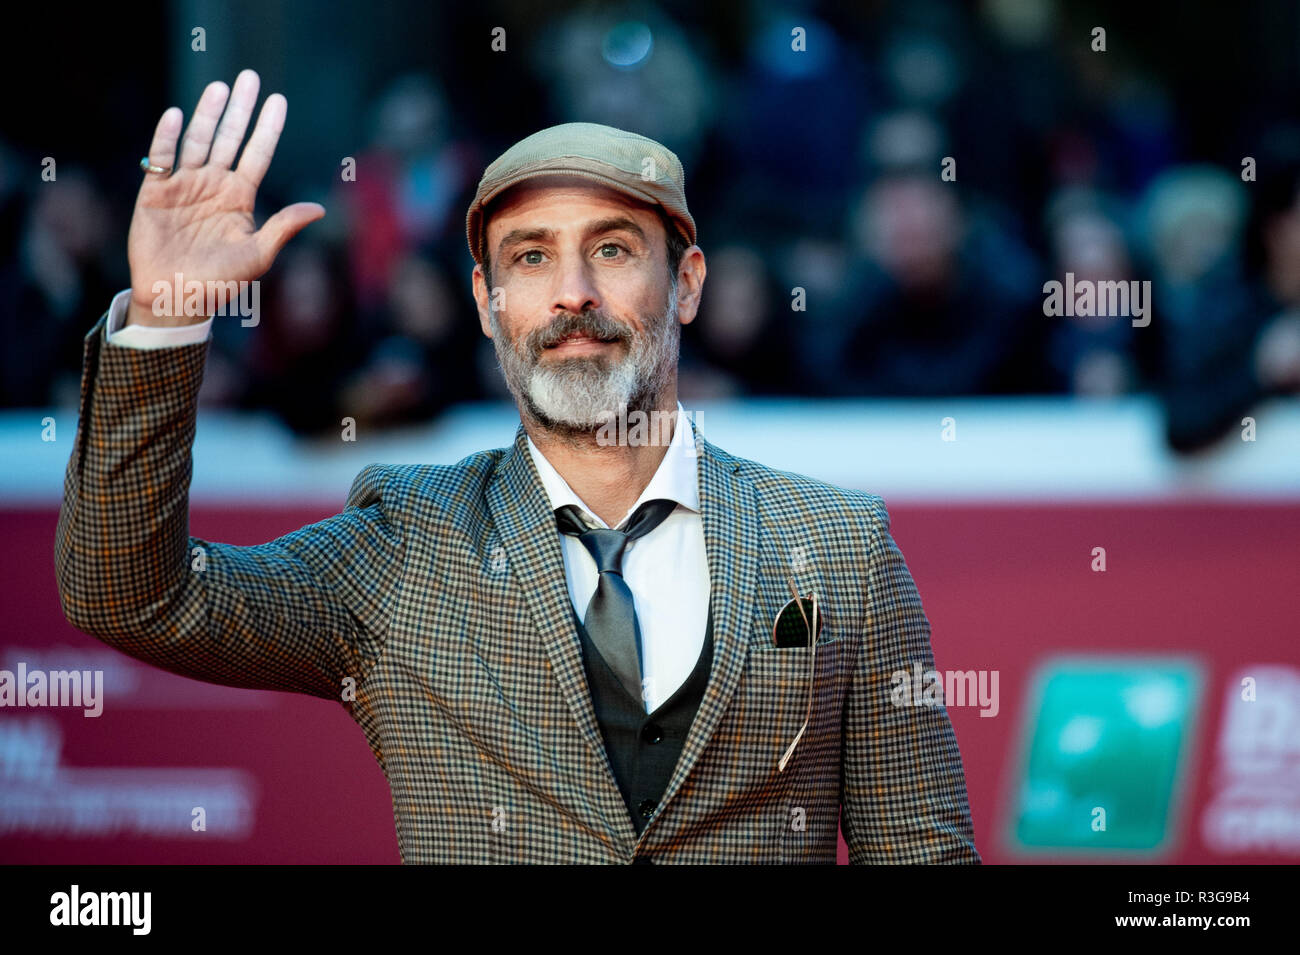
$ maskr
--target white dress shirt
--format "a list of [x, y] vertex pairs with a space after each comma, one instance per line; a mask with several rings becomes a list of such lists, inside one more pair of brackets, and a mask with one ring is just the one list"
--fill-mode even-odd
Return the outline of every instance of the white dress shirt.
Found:
[[[678, 506], [653, 530], [628, 545], [623, 558], [623, 577], [631, 592], [642, 637], [645, 709], [652, 712], [669, 699], [690, 675], [702, 651], [707, 624], [710, 584], [699, 498], [697, 464], [693, 432], [682, 405], [678, 402], [674, 437], [649, 484], [619, 522], [620, 528], [642, 503], [656, 499], [676, 500]], [[595, 560], [577, 537], [559, 532], [561, 539], [569, 594], [577, 615], [585, 622], [586, 609], [599, 581]], [[574, 492], [529, 438], [527, 445], [553, 510], [567, 504], [578, 506], [587, 522], [598, 527], [609, 527]]]
[[[682, 405], [678, 401], [674, 437], [649, 484], [617, 526], [621, 526], [644, 501], [669, 498], [678, 505], [654, 530], [629, 544], [623, 559], [623, 577], [632, 593], [644, 649], [645, 709], [650, 713], [666, 702], [691, 674], [702, 651], [707, 624], [710, 583], [699, 498], [697, 463], [693, 431]], [[174, 327], [123, 325], [130, 298], [130, 288], [115, 296], [110, 306], [104, 340], [118, 346], [145, 349], [175, 347], [207, 341], [214, 319], [193, 325]], [[579, 539], [555, 529], [561, 540], [569, 595], [579, 619], [585, 620], [586, 609], [599, 581], [595, 561]], [[566, 504], [577, 505], [586, 521], [597, 527], [609, 527], [574, 492], [529, 438], [528, 447], [553, 511]]]

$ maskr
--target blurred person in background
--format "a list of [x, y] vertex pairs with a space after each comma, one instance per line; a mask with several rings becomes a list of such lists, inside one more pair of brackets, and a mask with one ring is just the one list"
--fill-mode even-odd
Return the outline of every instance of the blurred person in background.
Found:
[[1041, 388], [1041, 306], [1033, 260], [1026, 247], [990, 219], [963, 210], [956, 189], [936, 176], [933, 169], [887, 172], [869, 186], [851, 214], [853, 264], [834, 321], [821, 321], [821, 332], [803, 337], [809, 349], [808, 367], [817, 369], [824, 392], [842, 396], [909, 396], [1001, 393]]
[[[1145, 374], [1138, 357], [1137, 339], [1152, 340], [1153, 336], [1134, 326], [1130, 315], [1102, 314], [1091, 316], [1068, 315], [1051, 318], [1048, 356], [1056, 389], [1082, 397], [1111, 397], [1136, 391], [1145, 383]], [[1114, 202], [1088, 190], [1065, 190], [1050, 203], [1046, 219], [1055, 263], [1050, 279], [1064, 283], [1066, 274], [1073, 274], [1075, 283], [1127, 282], [1138, 279]]]
[[[107, 202], [91, 174], [83, 168], [67, 165], [57, 168], [57, 180], [36, 184], [15, 244], [16, 257], [0, 269], [0, 331], [6, 342], [23, 341], [23, 348], [3, 348], [0, 369], [0, 406], [9, 407], [75, 404], [81, 359], [84, 313], [111, 297], [120, 284], [120, 268], [115, 268], [107, 239], [110, 216]], [[19, 200], [11, 198], [5, 205], [11, 215], [18, 213]]]
[[841, 216], [844, 194], [854, 185], [856, 150], [860, 127], [870, 117], [875, 95], [871, 76], [858, 49], [843, 39], [830, 24], [805, 9], [794, 10], [758, 7], [736, 71], [720, 90], [726, 104], [718, 119], [714, 161], [720, 172], [717, 199], [734, 218], [770, 233], [798, 234]]
[[476, 148], [458, 135], [444, 92], [434, 80], [422, 74], [411, 74], [393, 81], [375, 105], [372, 145], [356, 157], [356, 180], [338, 183], [333, 203], [346, 211], [350, 273], [366, 326], [375, 313], [382, 310], [398, 264], [421, 247], [438, 246], [459, 251], [460, 210], [466, 190], [472, 190], [477, 168], [481, 165]]
[[692, 164], [718, 108], [713, 70], [680, 26], [650, 3], [633, 7], [585, 5], [548, 17], [530, 51], [530, 64], [538, 87], [547, 91], [547, 102], [558, 121], [587, 121], [619, 128], [635, 128], [654, 140], [668, 141], [685, 164]]
[[1259, 160], [1259, 180], [1253, 191], [1255, 202], [1248, 234], [1247, 256], [1251, 274], [1261, 276], [1260, 314], [1264, 321], [1252, 344], [1251, 364], [1263, 396], [1300, 392], [1300, 127], [1286, 126], [1273, 130]]
[[479, 337], [472, 325], [462, 321], [459, 299], [443, 265], [435, 261], [431, 252], [408, 254], [395, 265], [390, 282], [381, 339], [371, 349], [363, 366], [346, 379], [340, 398], [340, 407], [360, 424], [382, 427], [426, 420], [456, 401], [470, 401], [480, 396], [475, 356]]
[[1177, 452], [1193, 452], [1210, 446], [1240, 426], [1240, 420], [1263, 395], [1254, 360], [1255, 343], [1269, 315], [1258, 288], [1244, 273], [1243, 242], [1248, 198], [1240, 178], [1209, 164], [1173, 167], [1154, 181], [1142, 201], [1148, 252], [1154, 270], [1152, 296], [1160, 318], [1150, 326], [1159, 337], [1161, 372], [1159, 392], [1166, 414], [1166, 441]]
[[[270, 410], [298, 435], [316, 436], [341, 429], [341, 418], [354, 412], [339, 401], [343, 383], [352, 371], [358, 355], [358, 334], [353, 323], [352, 299], [342, 250], [305, 239], [284, 251], [281, 272], [266, 284], [270, 306], [260, 320], [248, 354], [250, 381], [243, 400], [244, 407]], [[216, 317], [214, 324], [240, 321], [232, 317]]]
[[723, 245], [710, 256], [710, 280], [707, 293], [702, 298], [700, 319], [683, 329], [681, 389], [690, 398], [715, 398], [754, 395], [789, 394], [797, 392], [798, 368], [793, 359], [793, 314], [776, 284], [759, 249], [741, 241]]

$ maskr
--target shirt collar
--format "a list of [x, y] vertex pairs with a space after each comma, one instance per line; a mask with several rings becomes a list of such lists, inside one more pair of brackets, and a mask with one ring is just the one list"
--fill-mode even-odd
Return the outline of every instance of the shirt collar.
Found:
[[[623, 523], [645, 500], [668, 499], [695, 511], [699, 511], [698, 477], [693, 430], [680, 401], [678, 401], [674, 435], [658, 468], [647, 486], [619, 523]], [[598, 527], [609, 527], [576, 494], [528, 436], [527, 445], [553, 511], [567, 504], [575, 505]]]

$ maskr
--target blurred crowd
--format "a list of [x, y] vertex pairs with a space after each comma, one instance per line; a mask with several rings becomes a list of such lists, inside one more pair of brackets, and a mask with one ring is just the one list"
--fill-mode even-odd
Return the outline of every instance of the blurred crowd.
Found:
[[[1264, 399], [1300, 389], [1300, 125], [1279, 114], [1211, 153], [1187, 143], [1188, 105], [1132, 52], [1092, 50], [1088, 30], [1048, 0], [1017, 2], [883, 5], [867, 17], [848, 17], [817, 4], [744, 6], [747, 15], [721, 23], [652, 7], [557, 9], [540, 30], [514, 39], [509, 96], [523, 76], [536, 109], [503, 119], [457, 104], [463, 76], [402, 72], [374, 91], [355, 182], [338, 182], [323, 200], [330, 214], [292, 241], [263, 282], [261, 322], [252, 329], [217, 318], [201, 399], [208, 406], [270, 411], [301, 435], [336, 431], [343, 414], [377, 428], [429, 421], [453, 402], [508, 397], [471, 298], [463, 215], [484, 165], [511, 142], [546, 124], [581, 119], [637, 130], [675, 149], [687, 169], [687, 192], [708, 264], [701, 314], [683, 333], [680, 391], [684, 401], [761, 394], [835, 397], [1066, 394], [1090, 401], [1145, 391], [1163, 402], [1170, 446], [1191, 452], [1219, 441]], [[126, 284], [125, 240], [132, 196], [116, 196], [88, 166], [60, 166], [57, 185], [38, 180], [39, 151], [0, 139], [0, 298], [5, 340], [0, 405], [41, 406], [76, 399], [83, 335]], [[1045, 316], [1044, 282], [1077, 280], [1151, 282], [1151, 321], [1138, 328], [1127, 315]], [[261, 215], [305, 195], [262, 190]], [[473, 83], [493, 83], [487, 60]]]

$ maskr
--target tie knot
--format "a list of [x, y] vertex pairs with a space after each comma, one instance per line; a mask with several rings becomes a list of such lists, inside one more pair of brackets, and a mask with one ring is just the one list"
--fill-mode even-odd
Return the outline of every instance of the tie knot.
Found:
[[666, 499], [655, 499], [641, 504], [626, 523], [626, 530], [588, 527], [582, 519], [577, 508], [572, 505], [565, 505], [555, 511], [558, 530], [568, 535], [576, 536], [591, 554], [596, 563], [599, 573], [613, 572], [621, 575], [623, 554], [629, 542], [646, 535], [666, 519], [676, 506], [676, 502]]

